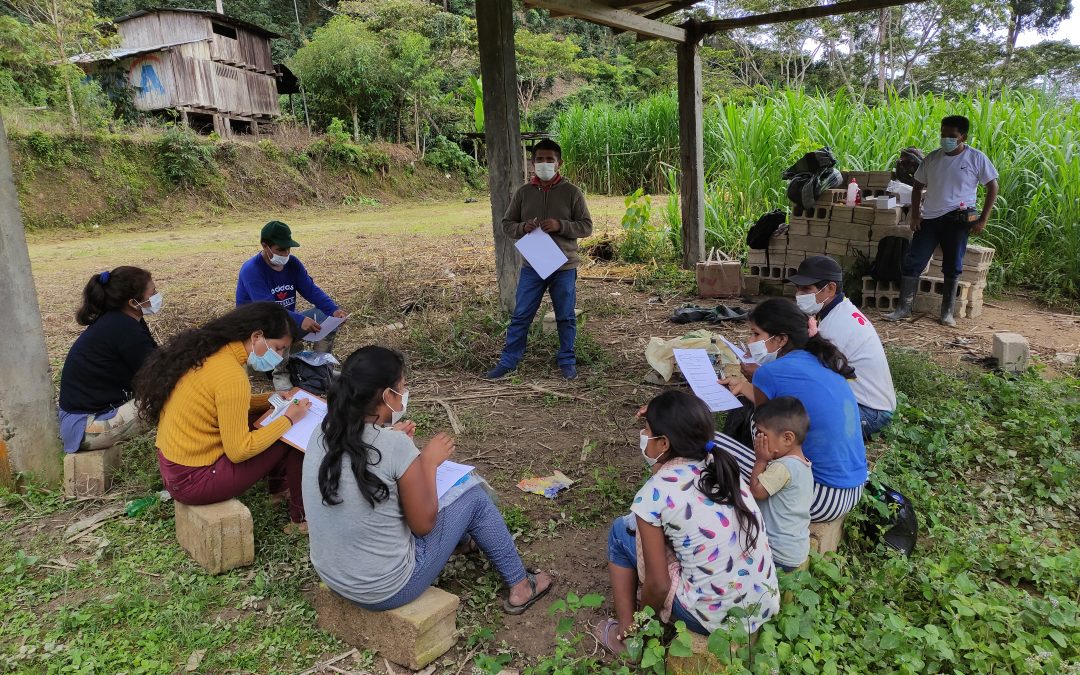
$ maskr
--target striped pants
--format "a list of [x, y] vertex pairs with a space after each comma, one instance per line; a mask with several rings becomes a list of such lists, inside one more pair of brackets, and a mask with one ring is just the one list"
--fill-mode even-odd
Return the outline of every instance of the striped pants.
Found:
[[[810, 510], [811, 522], [825, 522], [835, 520], [845, 515], [854, 508], [862, 496], [863, 486], [848, 488], [834, 488], [815, 482], [814, 487], [814, 498]], [[742, 475], [748, 482], [755, 462], [754, 450], [721, 433], [716, 433], [714, 441], [737, 461]]]

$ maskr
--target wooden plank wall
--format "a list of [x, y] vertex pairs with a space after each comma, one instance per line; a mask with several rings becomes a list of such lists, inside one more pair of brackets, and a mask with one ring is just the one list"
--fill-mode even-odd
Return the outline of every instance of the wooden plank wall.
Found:
[[172, 61], [173, 54], [165, 51], [140, 55], [125, 61], [128, 72], [128, 76], [134, 92], [133, 102], [137, 110], [153, 110], [171, 107], [177, 104], [177, 88]]
[[159, 12], [124, 21], [116, 26], [121, 40], [121, 46], [125, 48], [137, 48], [157, 46], [207, 38], [211, 36], [211, 29], [209, 20], [206, 16], [175, 12]]

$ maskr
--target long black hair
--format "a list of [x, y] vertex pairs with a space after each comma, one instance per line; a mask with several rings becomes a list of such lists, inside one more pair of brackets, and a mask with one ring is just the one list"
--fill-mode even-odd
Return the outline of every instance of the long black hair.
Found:
[[121, 309], [132, 299], [141, 302], [151, 279], [151, 274], [147, 270], [132, 266], [121, 266], [109, 271], [105, 271], [93, 275], [84, 288], [82, 296], [82, 303], [76, 313], [76, 320], [80, 325], [89, 326], [106, 312]]
[[347, 455], [360, 492], [371, 506], [388, 498], [389, 488], [368, 469], [382, 460], [382, 454], [378, 449], [363, 439], [366, 424], [381, 402], [382, 392], [393, 387], [403, 378], [404, 358], [399, 352], [381, 346], [366, 346], [356, 351], [346, 359], [340, 376], [331, 386], [327, 394], [328, 412], [321, 425], [326, 451], [318, 472], [319, 488], [324, 504], [335, 505], [343, 502], [338, 494], [343, 457]]
[[649, 402], [645, 415], [653, 436], [663, 436], [668, 439], [669, 449], [667, 455], [699, 461], [705, 460], [711, 453], [712, 460], [699, 477], [696, 488], [715, 503], [733, 506], [747, 551], [754, 550], [761, 527], [758, 517], [748, 506], [741, 493], [741, 479], [738, 465], [735, 459], [713, 442], [715, 431], [713, 416], [705, 403], [695, 396], [683, 391], [671, 390], [660, 394]]
[[788, 342], [782, 350], [784, 354], [796, 349], [802, 349], [816, 356], [823, 366], [832, 370], [847, 379], [853, 379], [856, 375], [848, 360], [835, 345], [819, 334], [810, 338], [807, 315], [791, 300], [782, 298], [771, 298], [756, 305], [749, 315], [749, 321], [771, 336], [783, 335], [788, 337]]
[[135, 395], [140, 416], [151, 424], [156, 424], [166, 403], [180, 379], [189, 371], [202, 365], [205, 360], [229, 343], [247, 340], [255, 331], [261, 331], [267, 339], [291, 338], [294, 342], [300, 338], [299, 329], [286, 310], [275, 302], [257, 302], [244, 305], [198, 328], [186, 330], [173, 337], [167, 344], [150, 355], [134, 379]]

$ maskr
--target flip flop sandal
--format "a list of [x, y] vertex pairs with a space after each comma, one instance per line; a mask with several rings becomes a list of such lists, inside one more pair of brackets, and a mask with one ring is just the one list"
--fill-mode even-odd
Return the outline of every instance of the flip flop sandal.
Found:
[[623, 643], [621, 651], [617, 649], [612, 645], [621, 644], [611, 634], [611, 630], [618, 627], [618, 623], [616, 619], [609, 618], [599, 623], [591, 633], [598, 643], [613, 654], [620, 655], [626, 653], [626, 647]]
[[505, 613], [512, 615], [519, 615], [523, 613], [537, 601], [549, 592], [554, 584], [554, 578], [546, 588], [538, 592], [536, 575], [540, 573], [540, 569], [529, 569], [526, 576], [532, 590], [532, 595], [529, 600], [522, 604], [518, 605], [511, 604], [508, 597], [504, 602], [503, 607]]

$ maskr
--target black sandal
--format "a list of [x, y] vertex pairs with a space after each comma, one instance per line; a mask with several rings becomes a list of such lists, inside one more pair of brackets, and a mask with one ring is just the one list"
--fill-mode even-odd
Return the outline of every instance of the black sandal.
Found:
[[544, 589], [538, 592], [536, 575], [542, 572], [538, 569], [528, 569], [526, 578], [529, 582], [532, 591], [532, 595], [529, 600], [522, 604], [516, 605], [510, 603], [509, 597], [504, 601], [503, 608], [505, 613], [512, 615], [519, 615], [523, 613], [537, 601], [549, 592], [554, 584], [554, 578], [552, 578], [551, 583]]

